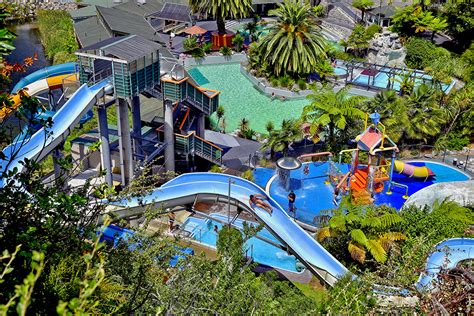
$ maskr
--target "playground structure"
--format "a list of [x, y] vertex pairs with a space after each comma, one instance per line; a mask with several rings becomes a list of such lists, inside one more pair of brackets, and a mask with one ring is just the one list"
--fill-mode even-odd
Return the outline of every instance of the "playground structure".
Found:
[[[349, 193], [351, 197], [352, 202], [357, 205], [364, 205], [371, 204], [374, 200], [374, 194], [383, 192], [386, 186], [386, 194], [391, 194], [391, 187], [396, 186], [405, 189], [404, 199], [408, 198], [408, 186], [397, 183], [392, 180], [394, 169], [399, 170], [404, 163], [399, 162], [395, 160], [398, 149], [397, 145], [386, 135], [385, 127], [380, 121], [380, 115], [376, 112], [366, 116], [364, 127], [364, 131], [356, 137], [357, 147], [353, 149], [344, 150], [339, 153], [339, 165], [342, 165], [342, 154], [351, 154], [351, 159], [350, 170], [345, 174], [341, 172], [337, 166], [332, 165], [329, 172], [329, 176], [335, 188], [336, 195]], [[422, 174], [421, 170], [417, 170], [417, 174]], [[425, 172], [428, 167], [424, 167]], [[369, 118], [371, 122], [369, 125]]]

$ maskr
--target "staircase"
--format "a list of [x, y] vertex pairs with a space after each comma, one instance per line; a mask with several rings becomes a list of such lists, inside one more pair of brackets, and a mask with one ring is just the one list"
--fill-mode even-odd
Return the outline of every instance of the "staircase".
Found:
[[351, 177], [350, 184], [351, 193], [352, 201], [355, 205], [365, 205], [370, 204], [372, 200], [371, 195], [367, 188], [368, 169], [364, 168], [365, 169], [357, 169]]

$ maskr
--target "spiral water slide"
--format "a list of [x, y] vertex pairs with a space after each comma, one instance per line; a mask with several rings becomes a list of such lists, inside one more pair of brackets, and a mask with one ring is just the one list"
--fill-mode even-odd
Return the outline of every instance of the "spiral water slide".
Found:
[[62, 88], [63, 80], [76, 73], [76, 63], [71, 62], [71, 63], [60, 64], [43, 68], [21, 79], [14, 87], [11, 93], [10, 98], [12, 105], [8, 107], [4, 106], [0, 108], [0, 121], [4, 120], [9, 115], [18, 109], [21, 103], [21, 98], [19, 92], [21, 89], [25, 95], [33, 96], [48, 91]]

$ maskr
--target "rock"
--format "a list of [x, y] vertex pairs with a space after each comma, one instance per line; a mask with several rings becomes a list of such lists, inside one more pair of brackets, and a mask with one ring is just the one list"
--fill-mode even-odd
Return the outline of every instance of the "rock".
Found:
[[404, 49], [400, 43], [398, 34], [390, 32], [386, 27], [381, 34], [375, 34], [374, 38], [369, 42], [368, 62], [378, 64], [389, 64], [392, 66], [404, 66], [404, 59], [406, 54]]

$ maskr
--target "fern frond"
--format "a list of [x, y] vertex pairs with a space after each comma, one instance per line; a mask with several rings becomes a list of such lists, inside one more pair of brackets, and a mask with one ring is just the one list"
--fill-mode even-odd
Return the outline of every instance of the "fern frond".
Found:
[[363, 231], [359, 229], [352, 229], [350, 233], [350, 237], [356, 242], [360, 244], [365, 246], [367, 242], [367, 238]]
[[376, 261], [380, 263], [384, 263], [387, 259], [387, 254], [385, 250], [378, 240], [369, 239], [367, 242], [366, 246], [372, 256]]
[[344, 231], [345, 231], [346, 227], [345, 226], [346, 221], [344, 217], [342, 216], [333, 216], [329, 221], [329, 227], [333, 229], [338, 229]]
[[393, 241], [398, 241], [405, 240], [408, 238], [403, 233], [399, 232], [386, 232], [379, 235], [380, 238], [387, 239]]
[[349, 223], [356, 223], [361, 221], [361, 217], [357, 214], [354, 212], [349, 212], [346, 216], [346, 221]]
[[379, 228], [383, 228], [383, 229], [391, 227], [394, 225], [403, 221], [403, 218], [397, 214], [395, 213], [388, 213], [390, 214], [385, 214], [379, 217], [381, 225]]
[[355, 242], [351, 241], [348, 245], [348, 250], [351, 256], [354, 260], [363, 264], [365, 261], [366, 256], [366, 252], [364, 248], [359, 245]]
[[323, 242], [326, 238], [331, 237], [331, 229], [328, 227], [324, 227], [320, 229], [319, 229], [317, 233], [316, 238], [318, 242]]
[[381, 222], [380, 218], [376, 217], [366, 217], [361, 221], [361, 225], [365, 227], [372, 227], [377, 228], [381, 226], [382, 225]]

